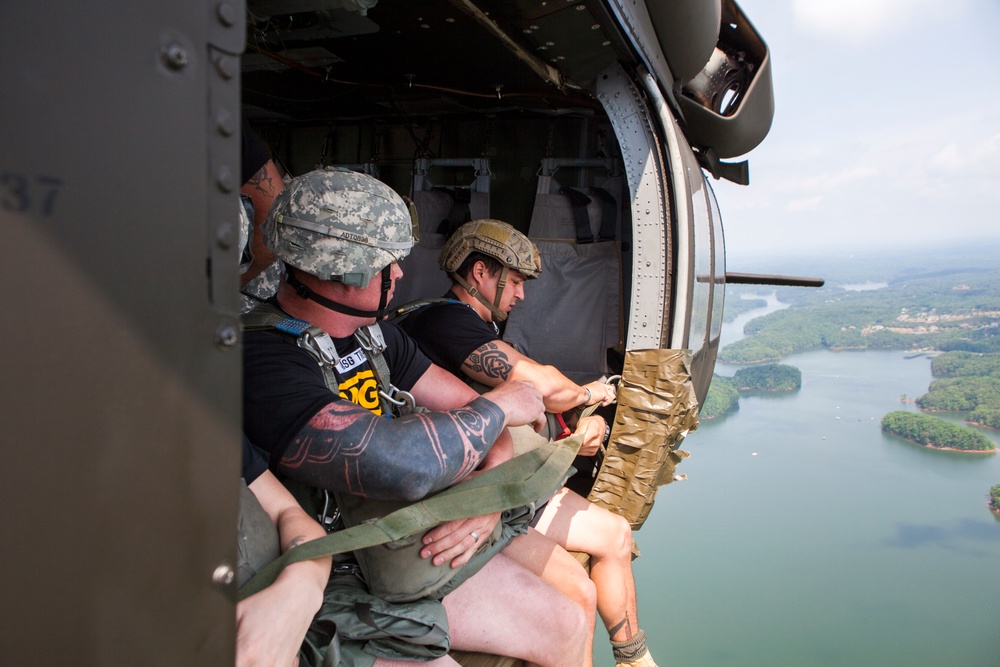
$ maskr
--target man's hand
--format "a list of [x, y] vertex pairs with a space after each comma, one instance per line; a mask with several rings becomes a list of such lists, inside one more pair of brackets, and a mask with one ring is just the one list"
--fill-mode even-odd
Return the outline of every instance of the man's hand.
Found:
[[615, 401], [617, 397], [616, 389], [614, 385], [598, 381], [594, 381], [582, 386], [590, 393], [590, 400], [585, 402], [586, 406], [598, 403], [603, 406], [609, 405]]
[[504, 412], [506, 420], [506, 426], [516, 426], [531, 424], [537, 433], [545, 424], [544, 406], [541, 393], [536, 389], [532, 383], [519, 381], [509, 381], [496, 387], [482, 396], [495, 404]]
[[451, 568], [457, 568], [467, 563], [486, 539], [491, 535], [497, 522], [500, 518], [500, 513], [486, 515], [450, 521], [434, 528], [426, 533], [423, 538], [424, 547], [420, 552], [421, 558], [433, 558], [433, 565], [441, 565], [451, 559]]
[[236, 663], [238, 667], [287, 667], [298, 665], [298, 651], [314, 615], [322, 603], [322, 589], [315, 586], [311, 580], [296, 577], [295, 568], [303, 563], [297, 563], [289, 566], [271, 586], [237, 603]]
[[582, 437], [582, 444], [578, 454], [581, 456], [593, 456], [601, 448], [606, 431], [607, 424], [603, 417], [597, 415], [593, 415], [579, 419], [574, 435]]

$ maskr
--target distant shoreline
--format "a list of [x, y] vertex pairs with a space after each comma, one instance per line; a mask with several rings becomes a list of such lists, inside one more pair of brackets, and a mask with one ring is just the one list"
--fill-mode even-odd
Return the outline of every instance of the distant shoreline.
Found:
[[947, 447], [943, 447], [931, 444], [924, 444], [919, 442], [899, 435], [890, 431], [885, 431], [895, 437], [923, 448], [932, 449], [940, 451], [949, 451], [962, 453], [979, 454], [997, 454], [997, 449], [985, 450], [962, 449]]

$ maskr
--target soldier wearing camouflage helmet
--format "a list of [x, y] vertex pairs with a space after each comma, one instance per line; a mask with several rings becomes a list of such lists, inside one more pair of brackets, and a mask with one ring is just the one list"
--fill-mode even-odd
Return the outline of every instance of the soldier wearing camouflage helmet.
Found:
[[[515, 271], [511, 282], [516, 288], [512, 296], [515, 300], [524, 299], [521, 286], [525, 280], [537, 278], [541, 271], [541, 261], [536, 245], [508, 223], [493, 219], [481, 219], [464, 224], [452, 234], [446, 242], [439, 257], [439, 264], [452, 280], [490, 311], [494, 321], [504, 321], [513, 303], [502, 303], [510, 272]], [[482, 261], [492, 275], [498, 275], [492, 299], [486, 298], [480, 289], [469, 284], [465, 276], [476, 261]]]
[[[430, 362], [398, 326], [378, 319], [402, 274], [397, 261], [406, 255], [412, 245], [410, 215], [402, 197], [370, 176], [325, 168], [293, 179], [278, 196], [264, 225], [265, 241], [286, 266], [275, 298], [244, 317], [244, 433], [269, 454], [270, 468], [299, 483], [322, 491], [393, 501], [413, 501], [456, 483], [478, 468], [488, 468], [512, 457], [508, 426], [542, 421], [540, 394], [526, 383], [514, 383], [481, 396], [459, 380]], [[442, 604], [449, 615], [451, 647], [502, 654], [553, 667], [583, 664], [586, 624], [584, 613], [502, 552], [440, 601], [426, 599], [403, 605]], [[494, 514], [446, 522], [424, 535], [419, 557], [442, 568], [462, 568], [497, 533], [506, 534], [508, 526]], [[346, 635], [341, 640], [341, 667], [372, 667], [376, 657]], [[384, 399], [403, 395], [427, 412], [395, 414]], [[352, 623], [335, 623], [338, 635]], [[333, 611], [353, 615], [352, 605]]]
[[[405, 257], [413, 246], [411, 216], [402, 198], [384, 184], [370, 176], [342, 169], [328, 168], [315, 171], [294, 180], [277, 196], [263, 226], [264, 242], [285, 265], [299, 271], [288, 270], [287, 282], [304, 296], [330, 309], [352, 315], [382, 317], [391, 285], [391, 265]], [[375, 311], [360, 311], [326, 299], [301, 282], [297, 272], [303, 272], [324, 281], [336, 281], [351, 287], [366, 287], [377, 274], [381, 275], [381, 301]]]

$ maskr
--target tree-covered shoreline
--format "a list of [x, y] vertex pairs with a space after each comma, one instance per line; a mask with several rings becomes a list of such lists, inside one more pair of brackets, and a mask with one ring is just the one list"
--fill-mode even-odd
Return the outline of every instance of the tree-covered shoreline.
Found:
[[816, 290], [780, 290], [778, 298], [792, 306], [750, 321], [745, 328], [746, 337], [720, 349], [719, 362], [741, 364], [777, 361], [793, 353], [813, 350], [880, 349], [1000, 352], [1000, 269], [954, 269], [899, 276], [885, 281], [887, 286], [877, 290], [851, 291], [832, 285]]
[[993, 442], [981, 434], [938, 417], [903, 411], [894, 411], [887, 414], [882, 418], [881, 427], [883, 431], [904, 439], [929, 448], [968, 453], [996, 453], [996, 447]]
[[989, 506], [992, 512], [1000, 515], [1000, 484], [991, 487], [990, 492], [990, 499]]

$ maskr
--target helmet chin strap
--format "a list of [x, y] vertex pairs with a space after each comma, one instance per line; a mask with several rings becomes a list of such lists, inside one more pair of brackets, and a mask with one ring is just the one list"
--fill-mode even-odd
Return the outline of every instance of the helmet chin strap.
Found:
[[381, 272], [381, 290], [379, 307], [377, 311], [362, 310], [338, 303], [319, 294], [299, 281], [295, 276], [291, 268], [286, 268], [286, 282], [294, 289], [299, 297], [308, 299], [332, 311], [348, 315], [367, 318], [372, 317], [380, 321], [388, 312], [387, 303], [389, 291], [392, 285], [391, 276], [391, 264], [383, 268]]
[[494, 302], [490, 303], [481, 293], [478, 289], [470, 285], [466, 280], [456, 273], [450, 274], [451, 278], [482, 304], [491, 312], [494, 321], [503, 321], [507, 319], [507, 313], [503, 312], [499, 307], [509, 271], [508, 267], [504, 266], [501, 270], [499, 280], [498, 280]]

